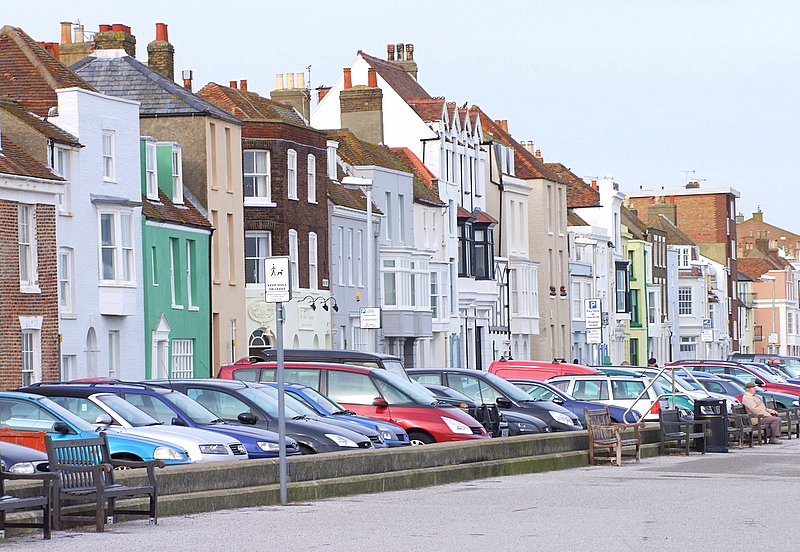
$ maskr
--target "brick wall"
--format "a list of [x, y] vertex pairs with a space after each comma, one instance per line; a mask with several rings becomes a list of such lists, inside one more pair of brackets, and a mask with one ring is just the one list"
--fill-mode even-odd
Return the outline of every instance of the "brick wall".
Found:
[[17, 202], [0, 200], [0, 288], [0, 389], [12, 389], [21, 386], [21, 329], [19, 316], [29, 317], [42, 316], [41, 349], [42, 379], [58, 379], [59, 341], [59, 314], [57, 282], [56, 214], [54, 206], [38, 204], [35, 209], [36, 237], [38, 260], [38, 282], [41, 293], [21, 293], [19, 277], [18, 212]]

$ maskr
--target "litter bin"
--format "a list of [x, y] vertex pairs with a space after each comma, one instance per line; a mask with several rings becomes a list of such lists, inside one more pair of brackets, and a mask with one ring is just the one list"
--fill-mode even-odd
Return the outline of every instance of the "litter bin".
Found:
[[694, 416], [695, 420], [709, 420], [706, 430], [706, 452], [728, 453], [728, 418], [726, 404], [724, 399], [705, 398], [695, 400], [694, 407]]

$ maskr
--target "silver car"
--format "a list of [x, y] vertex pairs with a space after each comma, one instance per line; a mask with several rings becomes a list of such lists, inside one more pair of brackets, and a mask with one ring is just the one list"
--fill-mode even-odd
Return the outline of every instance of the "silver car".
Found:
[[248, 459], [248, 454], [243, 444], [226, 435], [203, 429], [180, 426], [164, 425], [117, 395], [110, 393], [94, 393], [87, 396], [71, 396], [49, 397], [55, 402], [77, 415], [86, 421], [107, 430], [120, 432], [157, 439], [178, 445], [186, 450], [191, 460], [200, 463]]

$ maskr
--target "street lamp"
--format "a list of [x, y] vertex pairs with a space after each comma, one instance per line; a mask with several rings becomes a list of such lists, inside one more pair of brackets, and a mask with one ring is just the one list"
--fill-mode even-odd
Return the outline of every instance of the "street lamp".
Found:
[[[775, 333], [775, 287], [776, 277], [764, 274], [758, 279], [761, 281], [772, 281], [772, 288], [771, 315], [772, 313], [771, 332], [768, 341], [769, 354], [777, 354], [778, 351], [772, 348], [778, 349], [777, 335]], [[769, 343], [769, 342], [774, 336], [775, 340], [775, 344]]]
[[[342, 179], [341, 183], [345, 188], [353, 190], [358, 189], [366, 196], [366, 206], [367, 212], [366, 223], [367, 229], [366, 236], [368, 241], [366, 250], [367, 276], [367, 307], [374, 307], [374, 301], [373, 262], [373, 255], [374, 239], [372, 227], [372, 196], [373, 180], [369, 178], [348, 176]], [[372, 329], [368, 329], [368, 349], [370, 352], [375, 350]]]

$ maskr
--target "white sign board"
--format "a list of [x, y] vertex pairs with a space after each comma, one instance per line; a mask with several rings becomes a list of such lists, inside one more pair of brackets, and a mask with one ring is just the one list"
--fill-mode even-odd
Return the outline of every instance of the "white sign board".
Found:
[[291, 300], [291, 285], [290, 262], [289, 257], [267, 257], [264, 262], [265, 298], [265, 302], [287, 302]]
[[598, 328], [598, 329], [586, 329], [587, 341], [588, 344], [600, 344], [602, 341], [602, 330]]
[[778, 344], [778, 333], [774, 332], [772, 332], [768, 334], [768, 343], [771, 344]]
[[712, 342], [713, 340], [713, 330], [711, 329], [703, 329], [705, 330], [701, 330], [701, 341], [704, 342]]
[[600, 307], [600, 299], [585, 299], [585, 321], [587, 329], [597, 329], [602, 328], [602, 315]]
[[363, 329], [377, 329], [381, 328], [381, 321], [380, 308], [372, 308], [362, 307], [360, 310], [360, 327]]

